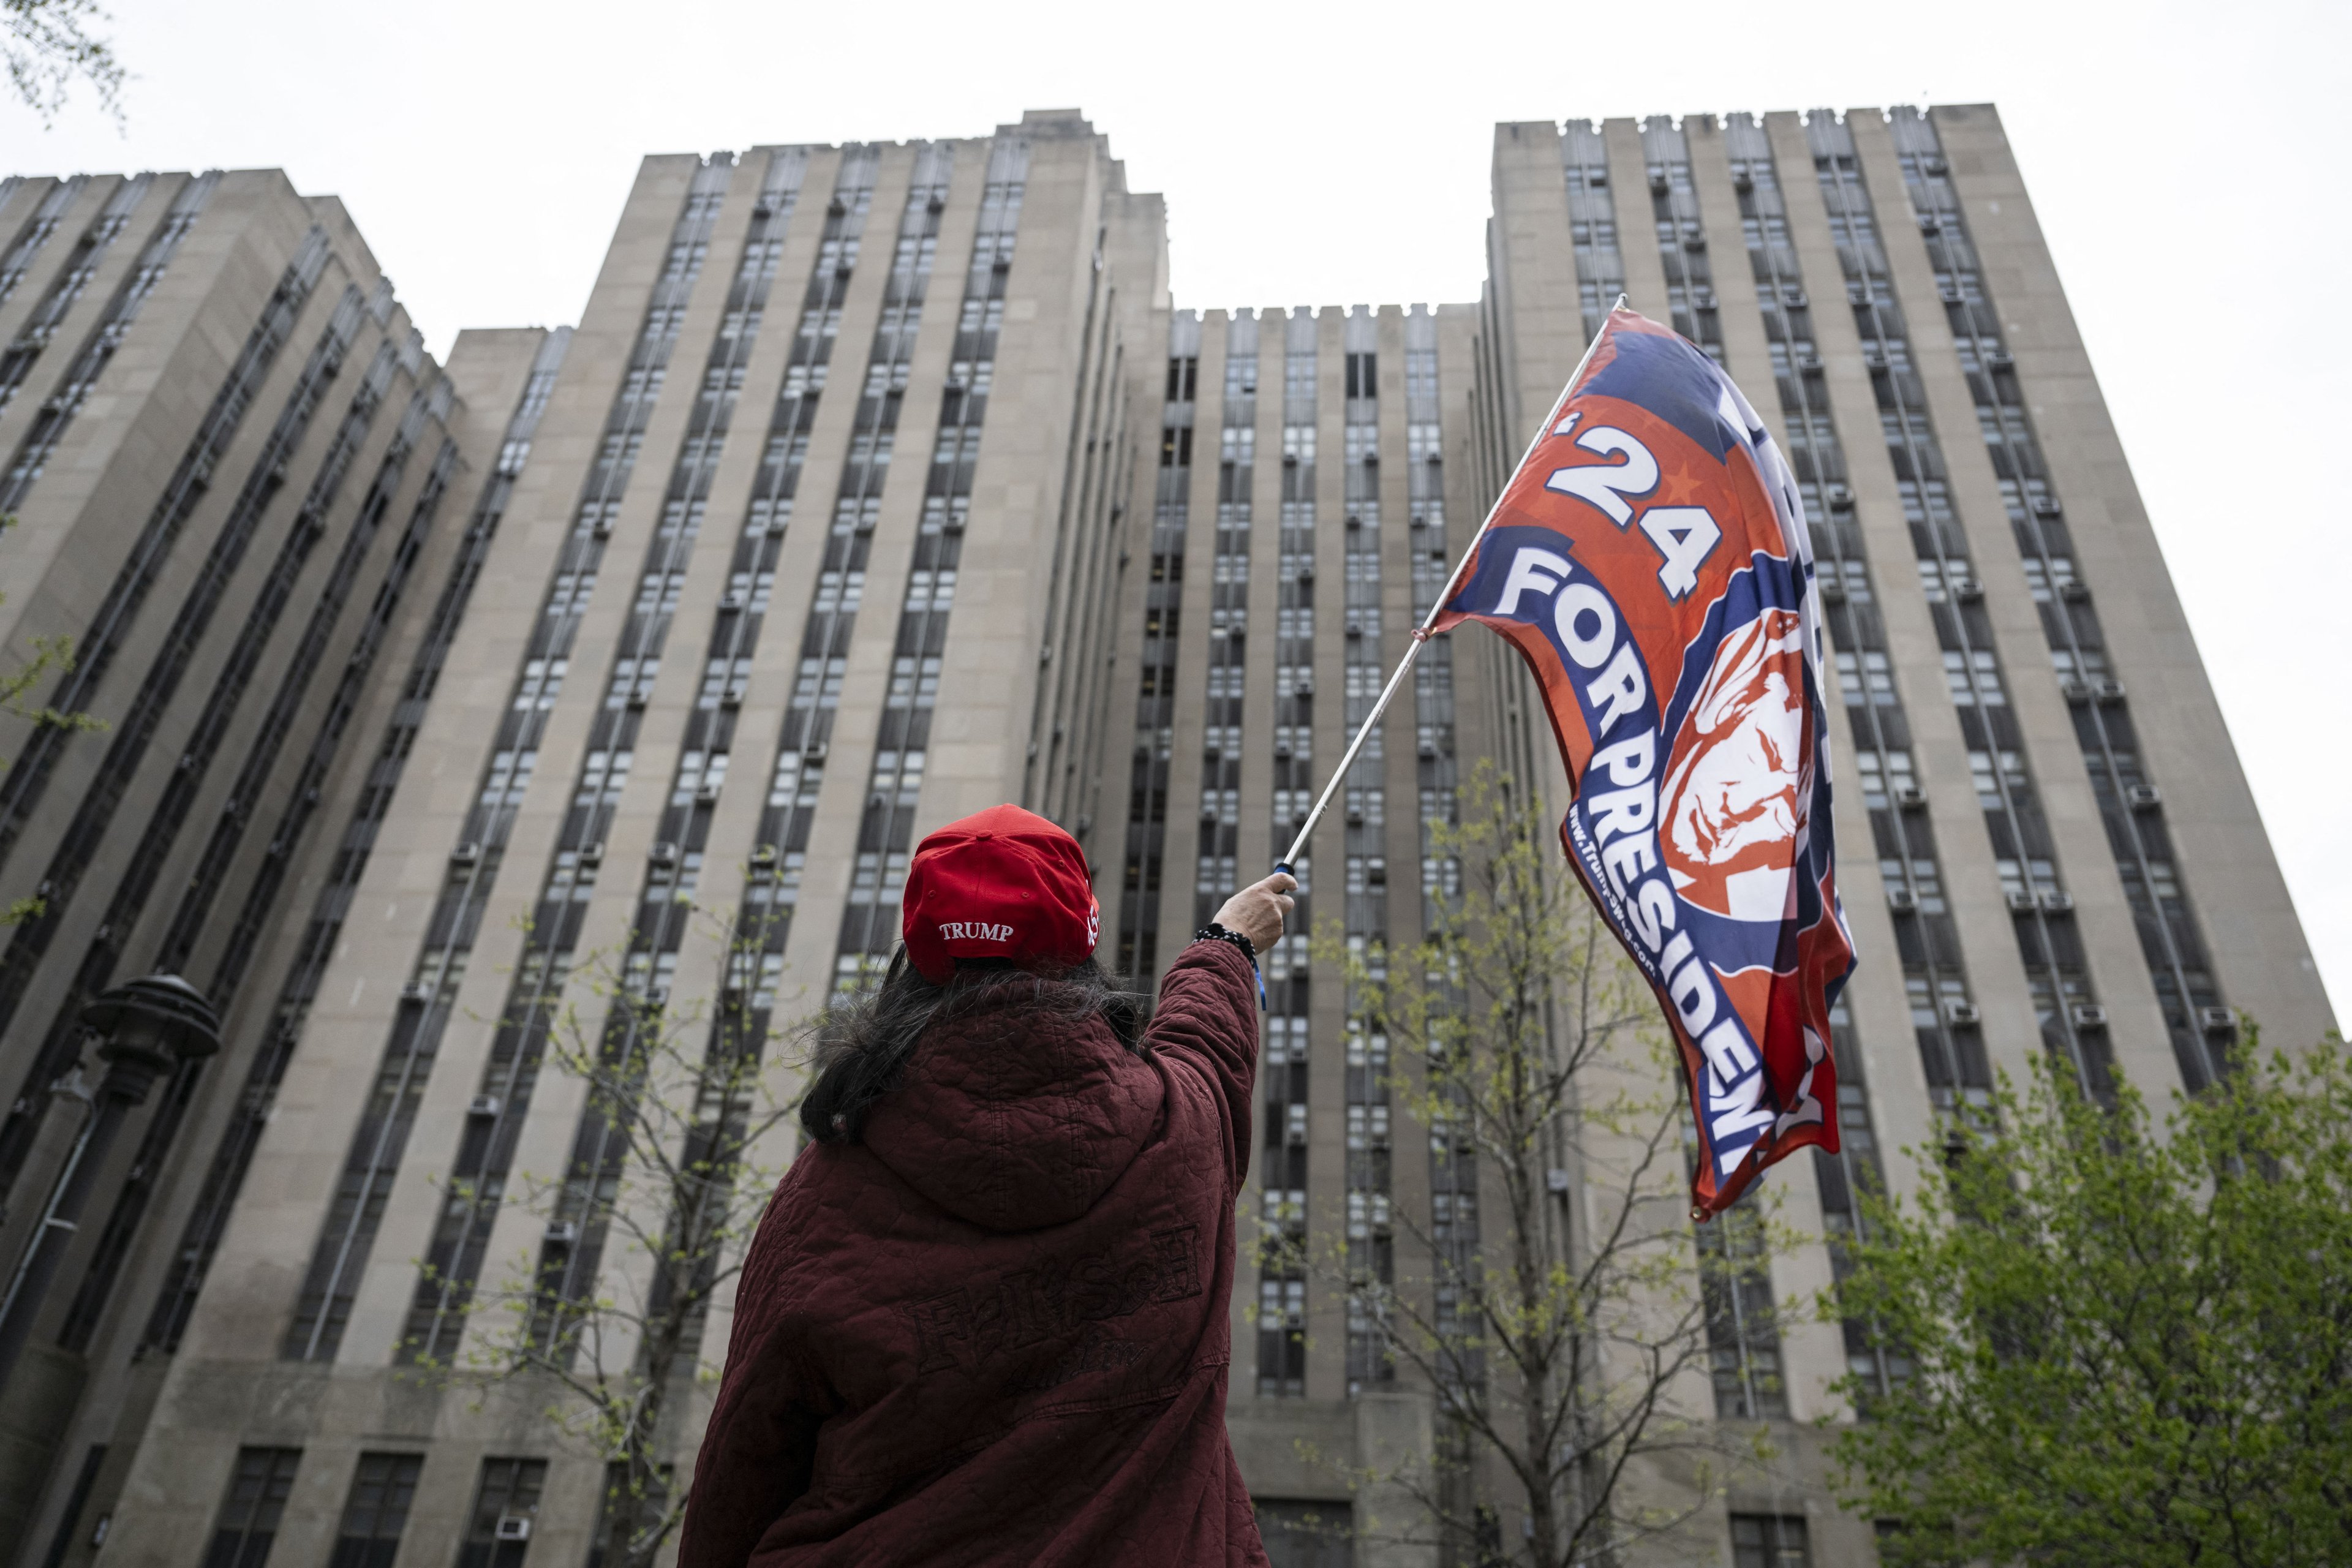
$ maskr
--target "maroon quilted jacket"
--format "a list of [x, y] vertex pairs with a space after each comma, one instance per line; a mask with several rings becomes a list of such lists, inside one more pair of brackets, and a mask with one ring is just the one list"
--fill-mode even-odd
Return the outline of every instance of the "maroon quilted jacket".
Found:
[[941, 1024], [919, 1043], [902, 1086], [868, 1112], [861, 1143], [810, 1145], [777, 1187], [741, 1274], [725, 1376], [693, 1475], [678, 1568], [874, 1564], [1262, 1565], [1267, 1563], [1223, 1426], [1238, 1191], [1247, 1170], [1256, 1038], [1252, 969], [1229, 942], [1194, 942], [1170, 968], [1142, 1058], [1125, 1050], [1100, 1019], [1021, 1018], [1012, 1006]]

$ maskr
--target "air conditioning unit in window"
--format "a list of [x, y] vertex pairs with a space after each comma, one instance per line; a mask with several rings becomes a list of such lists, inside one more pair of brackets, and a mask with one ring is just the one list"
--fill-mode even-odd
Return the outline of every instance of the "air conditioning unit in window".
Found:
[[678, 854], [677, 844], [667, 841], [654, 843], [649, 851], [648, 858], [650, 863], [656, 866], [673, 866], [677, 863]]
[[2009, 368], [2014, 365], [2014, 354], [2006, 349], [1997, 348], [1988, 351], [1984, 356], [1986, 363], [1994, 368]]
[[1706, 238], [1701, 234], [1694, 234], [1684, 237], [1683, 245], [1685, 251], [1696, 253], [1704, 252], [1707, 247]]
[[1274, 748], [1274, 756], [1278, 761], [1286, 761], [1291, 759], [1293, 753], [1291, 745], [1286, 742], [1278, 742]]
[[1843, 581], [1832, 579], [1821, 579], [1816, 585], [1823, 603], [1833, 605], [1843, 604], [1847, 598], [1847, 590]]
[[1923, 788], [1916, 784], [1898, 785], [1890, 793], [1895, 803], [1901, 809], [1911, 810], [1925, 808], [1927, 798]]
[[1349, 617], [1345, 624], [1345, 635], [1349, 637], [1360, 637], [1363, 634], [1363, 626], [1360, 618]]
[[2033, 498], [2032, 509], [2038, 515], [2055, 516], [2061, 514], [2063, 508], [2061, 502], [2054, 497], [2047, 495], [2038, 495]]
[[1890, 908], [1897, 912], [1906, 912], [1916, 910], [1919, 900], [1916, 893], [1910, 887], [1891, 887], [1887, 891], [1887, 898]]
[[823, 763], [829, 753], [829, 744], [824, 742], [817, 742], [803, 747], [802, 753], [804, 761], [811, 763]]
[[1883, 347], [1874, 343], [1865, 343], [1863, 350], [1863, 358], [1865, 365], [1874, 368], [1884, 368], [1886, 363], [1886, 357]]
[[2209, 1005], [2199, 1008], [2199, 1016], [2201, 1027], [2210, 1032], [2234, 1032], [2236, 1028], [2236, 1018], [2232, 1009], [2224, 1005]]
[[721, 690], [719, 694], [717, 700], [718, 706], [724, 710], [733, 710], [740, 708], [743, 699], [743, 693], [740, 689], [730, 687]]
[[1433, 759], [1438, 755], [1438, 750], [1433, 741], [1424, 740], [1418, 744], [1418, 755], [1423, 758]]
[[1349, 826], [1362, 826], [1365, 820], [1365, 814], [1361, 807], [1351, 806], [1347, 809], [1345, 820]]
[[719, 608], [721, 612], [733, 613], [740, 612], [745, 606], [747, 601], [744, 595], [731, 591], [722, 595], [719, 603]]
[[2070, 894], [2058, 889], [2045, 889], [2039, 894], [2040, 905], [2044, 910], [2054, 913], [2063, 913], [2073, 910], [2074, 901]]
[[469, 867], [478, 863], [480, 858], [480, 845], [473, 842], [466, 842], [457, 846], [451, 853], [450, 859], [453, 866]]
[[2060, 597], [2070, 602], [2084, 602], [2090, 597], [2087, 585], [2077, 580], [2068, 578], [2058, 584]]
[[2122, 700], [2126, 695], [2126, 689], [2121, 681], [2110, 679], [2096, 682], [2095, 695], [2101, 703], [2114, 703]]
[[2161, 804], [2161, 793], [2156, 785], [2143, 784], [2129, 786], [2126, 791], [2126, 797], [2131, 806], [2136, 809], [2151, 809]]
[[1937, 216], [1931, 213], [1916, 214], [1916, 225], [1921, 233], [1927, 235], [1935, 235], [1940, 231], [1940, 224]]
[[1808, 304], [1808, 297], [1801, 288], [1792, 285], [1782, 285], [1780, 299], [1783, 305], [1790, 308], [1802, 308]]
[[2107, 1025], [2107, 1011], [2103, 1005], [2095, 1004], [2074, 1004], [2070, 1009], [2070, 1017], [2077, 1029], [2105, 1029]]
[[496, 1539], [501, 1542], [526, 1542], [530, 1539], [531, 1521], [528, 1518], [513, 1518], [500, 1517], [496, 1525]]
[[1983, 597], [1983, 587], [1980, 582], [1971, 577], [1961, 577], [1952, 580], [1950, 586], [1954, 598], [1962, 603], [1975, 603]]
[[592, 841], [581, 847], [577, 853], [579, 865], [585, 867], [593, 867], [601, 864], [604, 852], [604, 847], [602, 841]]
[[1852, 507], [1853, 500], [1853, 493], [1848, 486], [1842, 484], [1830, 484], [1824, 490], [1825, 500], [1832, 510], [1846, 510]]
[[403, 985], [400, 994], [402, 1001], [421, 1004], [429, 1002], [433, 995], [433, 987], [424, 983], [413, 981]]
[[480, 1119], [496, 1118], [501, 1108], [501, 1100], [496, 1095], [484, 1094], [473, 1097], [468, 1106], [467, 1113], [469, 1117]]
[[2060, 679], [2061, 694], [2071, 703], [2081, 703], [2088, 701], [2091, 698], [2093, 690], [2091, 683], [2079, 678], [2069, 677]]
[[1713, 309], [1717, 307], [1717, 301], [1715, 292], [1711, 288], [1696, 287], [1692, 289], [1692, 304], [1698, 309]]
[[697, 803], [705, 805], [715, 805], [720, 797], [720, 786], [713, 783], [704, 783], [696, 789], [695, 798]]
[[1948, 164], [1946, 160], [1940, 157], [1930, 157], [1924, 160], [1921, 166], [1926, 174], [1937, 176], [1944, 175], [1948, 171]]
[[571, 1246], [576, 1244], [580, 1237], [579, 1227], [576, 1223], [566, 1221], [554, 1221], [545, 1227], [544, 1239], [548, 1244], [557, 1246]]
[[2035, 908], [2036, 900], [2034, 895], [2029, 889], [2011, 889], [2006, 894], [2006, 901], [2013, 912], [2030, 912]]
[[626, 709], [633, 711], [642, 711], [647, 707], [648, 696], [641, 689], [633, 689], [625, 695], [624, 704]]
[[1979, 1023], [1979, 1011], [1974, 1003], [1957, 999], [1948, 999], [1944, 1004], [1944, 1012], [1948, 1022], [1954, 1026], [1971, 1026]]
[[778, 852], [773, 845], [762, 844], [754, 847], [750, 858], [750, 863], [754, 869], [772, 868], [778, 862]]

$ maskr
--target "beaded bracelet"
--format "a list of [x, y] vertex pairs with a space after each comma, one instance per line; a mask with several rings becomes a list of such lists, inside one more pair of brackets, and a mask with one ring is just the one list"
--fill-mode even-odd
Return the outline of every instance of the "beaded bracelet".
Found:
[[1257, 963], [1256, 950], [1248, 937], [1242, 933], [1229, 930], [1217, 923], [1213, 922], [1196, 931], [1194, 942], [1210, 941], [1224, 942], [1234, 945], [1248, 958], [1254, 969]]

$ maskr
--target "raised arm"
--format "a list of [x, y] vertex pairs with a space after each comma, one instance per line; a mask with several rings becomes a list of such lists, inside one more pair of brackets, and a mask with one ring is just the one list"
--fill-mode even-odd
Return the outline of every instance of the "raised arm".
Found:
[[[1243, 954], [1240, 943], [1225, 941], [1196, 942], [1181, 952], [1162, 980], [1158, 1006], [1147, 1036], [1155, 1051], [1198, 1074], [1219, 1101], [1230, 1183], [1236, 1191], [1247, 1175], [1258, 1035], [1256, 975], [1254, 958]], [[1254, 953], [1262, 953], [1280, 939], [1297, 881], [1286, 873], [1277, 873], [1234, 894], [1217, 913], [1216, 925], [1247, 938]]]

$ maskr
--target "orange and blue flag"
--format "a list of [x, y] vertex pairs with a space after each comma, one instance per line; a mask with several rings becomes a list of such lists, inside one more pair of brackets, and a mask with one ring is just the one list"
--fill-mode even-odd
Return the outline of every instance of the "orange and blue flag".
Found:
[[1560, 827], [1563, 847], [1596, 905], [1654, 988], [1681, 1048], [1699, 1139], [1694, 1213], [1719, 1213], [1769, 1163], [1807, 1144], [1837, 1150], [1836, 1079], [1828, 1014], [1855, 960], [1834, 882], [1827, 713], [1822, 679], [1822, 623], [1801, 496], [1791, 470], [1746, 398], [1713, 360], [1668, 328], [1619, 308], [1514, 476], [1433, 629], [1477, 620], [1514, 644], [1538, 681], [1575, 795]]

